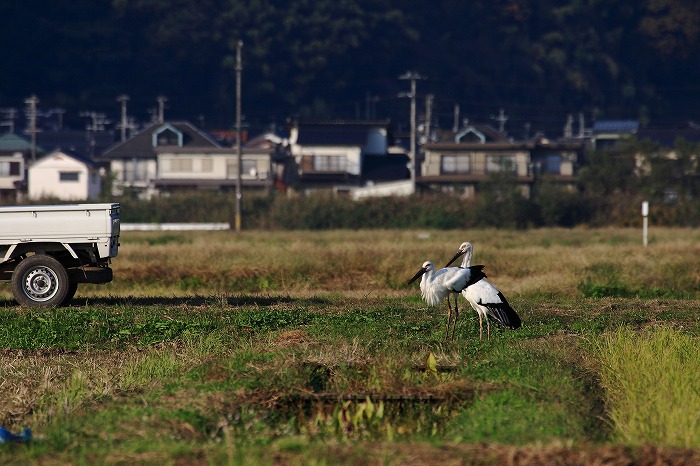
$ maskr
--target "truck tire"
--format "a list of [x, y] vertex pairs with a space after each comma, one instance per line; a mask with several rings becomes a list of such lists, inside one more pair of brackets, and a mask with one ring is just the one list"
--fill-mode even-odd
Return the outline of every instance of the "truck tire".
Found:
[[69, 285], [67, 293], [64, 299], [61, 303], [60, 305], [63, 306], [68, 306], [71, 302], [77, 291], [78, 286], [78, 282], [75, 281], [71, 279], [69, 279]]
[[60, 306], [65, 300], [71, 287], [67, 271], [61, 263], [52, 257], [47, 255], [38, 254], [24, 259], [17, 265], [12, 275], [12, 289], [13, 295], [20, 305], [31, 307], [41, 307]]

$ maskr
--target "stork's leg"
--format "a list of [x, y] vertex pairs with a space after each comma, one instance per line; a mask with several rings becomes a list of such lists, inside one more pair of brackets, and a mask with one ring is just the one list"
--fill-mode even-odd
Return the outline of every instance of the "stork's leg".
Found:
[[449, 333], [451, 316], [452, 311], [450, 301], [450, 297], [448, 293], [447, 300], [448, 304], [447, 325], [445, 339], [445, 341], [447, 341], [449, 337]]
[[458, 307], [458, 299], [459, 295], [456, 295], [455, 300], [455, 313], [453, 325], [452, 335], [452, 339], [454, 342], [454, 337], [457, 323], [459, 314]]
[[490, 321], [487, 316], [486, 320], [487, 326], [487, 337], [490, 342]]
[[481, 313], [479, 313], [480, 334], [480, 341], [482, 340], [483, 336], [483, 319]]

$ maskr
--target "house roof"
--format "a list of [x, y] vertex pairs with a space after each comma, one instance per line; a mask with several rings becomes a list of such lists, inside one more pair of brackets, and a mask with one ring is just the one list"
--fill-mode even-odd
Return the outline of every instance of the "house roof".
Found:
[[256, 148], [273, 148], [276, 146], [285, 142], [285, 139], [281, 136], [272, 132], [266, 132], [250, 139], [245, 143], [245, 147]]
[[388, 131], [390, 120], [329, 120], [327, 121], [317, 121], [301, 122], [296, 124], [298, 131], [298, 137], [296, 143], [302, 145], [319, 145], [330, 146], [334, 145], [351, 146], [363, 146], [367, 143], [368, 137], [368, 130], [376, 128], [382, 128]]
[[198, 129], [188, 122], [184, 121], [169, 121], [171, 122], [157, 123], [153, 124], [126, 141], [120, 142], [106, 149], [100, 156], [111, 159], [128, 158], [137, 158], [156, 159], [156, 148], [153, 141], [155, 136], [165, 128], [172, 128], [178, 131], [182, 134], [181, 143], [183, 147], [196, 148], [194, 147], [209, 148], [218, 148], [222, 147], [209, 135]]
[[31, 150], [31, 146], [30, 142], [26, 139], [13, 133], [7, 133], [0, 136], [0, 152], [18, 152], [16, 151], [25, 152]]
[[57, 155], [61, 155], [69, 157], [91, 168], [98, 168], [99, 166], [95, 161], [89, 158], [67, 150], [56, 150], [50, 153], [49, 153], [38, 159], [35, 163], [39, 163]]
[[635, 120], [602, 120], [598, 121], [595, 121], [593, 125], [593, 132], [598, 133], [604, 132], [605, 133], [633, 133], [637, 131], [639, 127], [639, 122]]
[[478, 142], [482, 143], [491, 142], [507, 142], [507, 138], [499, 131], [489, 125], [470, 125], [457, 132], [454, 136], [455, 142], [465, 142], [463, 143]]
[[75, 154], [86, 156], [102, 153], [108, 147], [114, 144], [115, 136], [113, 132], [89, 132], [82, 130], [62, 130], [60, 131], [52, 131], [38, 132], [36, 138], [38, 144], [50, 151], [57, 150], [65, 150]]

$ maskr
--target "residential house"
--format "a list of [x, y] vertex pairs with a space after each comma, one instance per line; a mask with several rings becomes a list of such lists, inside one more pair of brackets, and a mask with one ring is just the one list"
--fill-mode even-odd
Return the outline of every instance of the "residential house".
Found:
[[556, 182], [573, 185], [576, 165], [583, 152], [584, 145], [582, 141], [566, 142], [552, 142], [540, 137], [522, 142], [515, 142], [505, 139], [498, 131], [489, 130], [473, 125], [465, 128], [456, 133], [452, 142], [437, 142], [423, 145], [424, 155], [416, 183], [421, 189], [461, 194], [465, 197], [473, 197], [478, 191], [479, 185], [499, 173], [510, 173], [524, 195], [529, 196], [536, 177], [545, 176]]
[[318, 121], [296, 122], [292, 124], [289, 133], [290, 164], [285, 169], [285, 183], [307, 193], [318, 190], [332, 190], [336, 192], [346, 192], [364, 184], [385, 181], [395, 181], [411, 177], [407, 167], [408, 159], [405, 153], [397, 153], [390, 151], [392, 139], [389, 120], [337, 120], [335, 121]]
[[7, 133], [0, 136], [0, 199], [10, 199], [17, 200], [26, 189], [26, 166], [31, 157], [31, 146], [30, 142], [18, 135], [11, 133]]
[[591, 137], [592, 148], [595, 150], [605, 150], [614, 148], [621, 139], [627, 138], [635, 136], [639, 129], [640, 125], [638, 121], [632, 120], [601, 120], [594, 122]]
[[187, 121], [172, 121], [160, 123], [154, 123], [126, 141], [120, 142], [105, 150], [98, 159], [109, 162], [113, 195], [120, 195], [126, 192], [132, 192], [141, 197], [148, 197], [157, 193], [156, 182], [158, 175], [158, 150], [189, 151], [194, 152], [222, 148], [212, 137], [196, 128]]
[[[156, 148], [157, 160], [157, 175], [154, 181], [155, 188], [160, 192], [171, 192], [179, 190], [206, 189], [225, 191], [235, 189], [238, 183], [238, 154], [236, 148], [190, 148], [170, 146]], [[272, 156], [275, 148], [246, 148], [241, 148], [241, 189], [253, 190], [270, 191], [274, 185], [274, 176]]]
[[[636, 140], [650, 142], [658, 146], [657, 152], [651, 156], [657, 169], [664, 167], [660, 170], [668, 175], [668, 185], [664, 190], [664, 201], [670, 203], [676, 202], [685, 190], [687, 196], [700, 191], [700, 153], [697, 149], [700, 145], [700, 125], [690, 122], [684, 124], [662, 127], [652, 127], [640, 129], [636, 135]], [[635, 156], [636, 173], [640, 175], [648, 175], [653, 170], [652, 161], [648, 156], [640, 153]], [[678, 144], [681, 140], [688, 146], [680, 154]]]
[[30, 199], [54, 198], [67, 201], [74, 201], [95, 200], [101, 193], [101, 173], [98, 165], [90, 159], [63, 151], [55, 151], [39, 159], [28, 168], [28, 195]]
[[530, 163], [535, 177], [546, 177], [549, 181], [572, 187], [575, 185], [578, 166], [582, 163], [585, 150], [585, 141], [581, 139], [568, 139], [551, 141], [543, 137], [534, 137], [527, 145], [530, 152]]
[[18, 189], [25, 179], [25, 163], [24, 158], [21, 152], [15, 152], [14, 154], [0, 155], [0, 199], [17, 199]]

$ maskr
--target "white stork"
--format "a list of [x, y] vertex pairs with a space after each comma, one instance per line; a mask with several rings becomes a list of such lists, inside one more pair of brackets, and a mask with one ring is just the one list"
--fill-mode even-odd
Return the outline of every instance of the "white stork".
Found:
[[[480, 332], [480, 341], [483, 337], [483, 321], [485, 320], [487, 324], [487, 331], [488, 339], [490, 340], [490, 317], [499, 324], [510, 329], [518, 329], [521, 325], [521, 319], [500, 291], [485, 279], [482, 279], [462, 291], [462, 294], [467, 300], [479, 316]], [[448, 262], [447, 266], [453, 263], [456, 259], [462, 255], [464, 256], [461, 266], [468, 268], [471, 264], [473, 249], [472, 243], [464, 242], [460, 246], [452, 259]]]
[[457, 302], [457, 294], [486, 277], [483, 271], [484, 266], [480, 265], [465, 267], [448, 267], [435, 271], [435, 267], [432, 262], [426, 261], [415, 275], [411, 279], [408, 283], [409, 285], [422, 276], [420, 284], [421, 295], [428, 305], [432, 306], [436, 306], [446, 297], [448, 297], [448, 306], [447, 327], [445, 339], [449, 339], [450, 324], [452, 309], [449, 300], [450, 293], [455, 293], [455, 305], [454, 324], [451, 338], [454, 339], [454, 332], [459, 314]]

